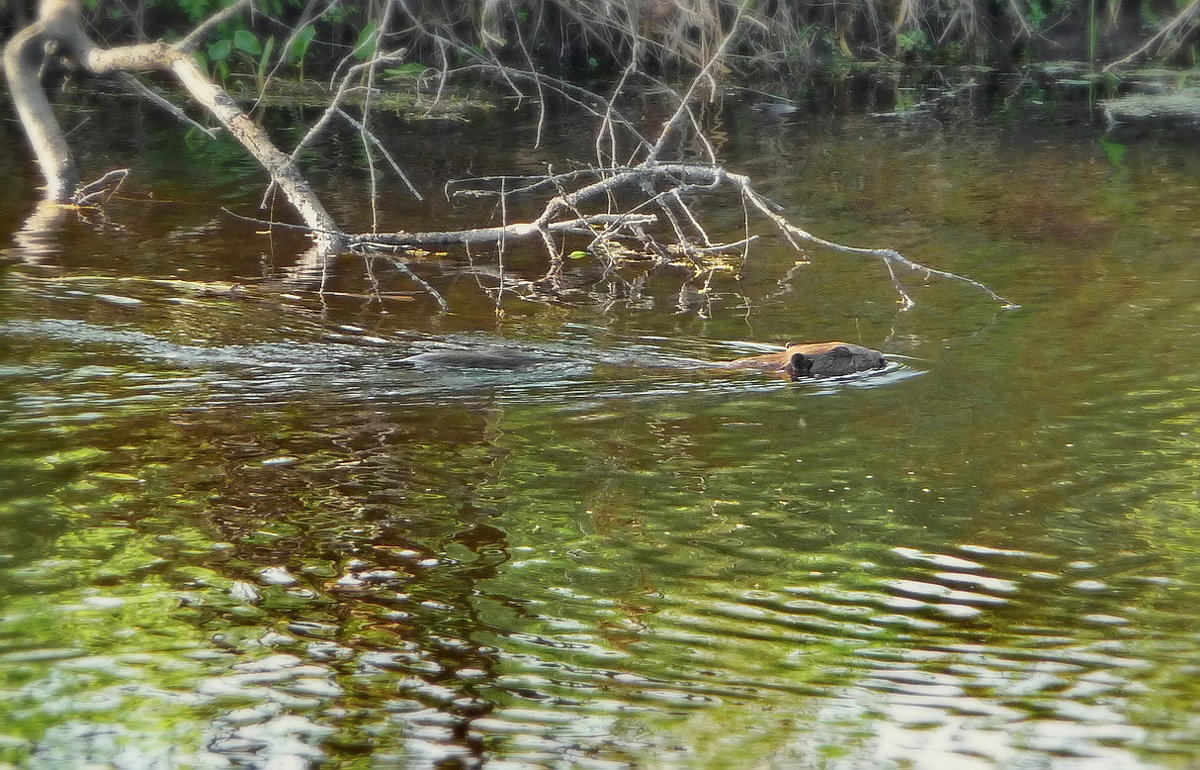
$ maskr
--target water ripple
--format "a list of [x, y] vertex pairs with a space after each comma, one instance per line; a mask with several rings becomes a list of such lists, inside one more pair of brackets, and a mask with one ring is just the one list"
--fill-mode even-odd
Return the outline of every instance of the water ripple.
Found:
[[[445, 340], [279, 342], [244, 345], [205, 346], [176, 343], [141, 332], [93, 325], [77, 321], [47, 320], [34, 322], [0, 324], [0, 333], [13, 340], [57, 339], [70, 342], [77, 356], [87, 347], [105, 352], [106, 364], [86, 363], [59, 369], [49, 366], [8, 368], [14, 380], [67, 378], [96, 390], [75, 390], [69, 395], [46, 395], [41, 406], [61, 416], [76, 402], [121, 409], [139, 400], [182, 399], [212, 405], [246, 403], [279, 404], [301, 395], [311, 398], [334, 393], [340, 400], [408, 403], [419, 405], [475, 400], [535, 402], [550, 396], [582, 408], [607, 399], [705, 394], [771, 392], [789, 388], [810, 395], [826, 395], [847, 388], [883, 387], [921, 373], [895, 361], [882, 373], [792, 384], [753, 373], [696, 371], [704, 362], [679, 357], [636, 341], [612, 350], [590, 349], [579, 344], [535, 343], [539, 360], [535, 372], [415, 366], [408, 363], [413, 353], [489, 343], [474, 336]], [[38, 405], [27, 401], [22, 412]]]

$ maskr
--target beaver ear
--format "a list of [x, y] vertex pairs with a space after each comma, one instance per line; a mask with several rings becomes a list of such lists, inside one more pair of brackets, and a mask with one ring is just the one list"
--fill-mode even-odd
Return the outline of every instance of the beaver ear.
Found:
[[809, 376], [811, 372], [813, 359], [811, 356], [803, 353], [795, 353], [791, 358], [785, 369], [793, 379]]

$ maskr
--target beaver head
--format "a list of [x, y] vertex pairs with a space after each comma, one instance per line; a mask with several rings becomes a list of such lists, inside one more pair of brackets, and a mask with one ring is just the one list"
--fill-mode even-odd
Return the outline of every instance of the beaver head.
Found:
[[883, 368], [887, 363], [881, 352], [857, 345], [848, 343], [841, 343], [827, 349], [813, 350], [819, 346], [802, 345], [790, 346], [788, 351], [789, 357], [784, 369], [791, 378], [840, 376], [854, 373]]

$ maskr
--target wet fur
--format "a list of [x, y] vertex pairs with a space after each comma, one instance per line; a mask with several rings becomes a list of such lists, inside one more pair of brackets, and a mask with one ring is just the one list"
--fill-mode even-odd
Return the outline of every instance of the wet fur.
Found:
[[880, 352], [862, 346], [839, 341], [798, 344], [790, 343], [783, 351], [738, 359], [721, 365], [726, 368], [750, 369], [783, 375], [793, 378], [840, 376], [883, 368], [887, 362]]
[[[678, 365], [727, 369], [751, 369], [793, 379], [840, 376], [883, 368], [887, 363], [880, 352], [855, 344], [838, 341], [789, 345], [777, 352], [741, 358], [733, 361], [708, 364], [698, 361], [685, 363], [681, 361]], [[454, 348], [438, 349], [412, 355], [402, 359], [402, 363], [421, 369], [474, 369], [512, 371], [534, 371], [548, 364], [547, 356], [535, 350], [526, 350], [511, 346], [486, 345], [459, 349]], [[646, 362], [630, 362], [636, 365]]]

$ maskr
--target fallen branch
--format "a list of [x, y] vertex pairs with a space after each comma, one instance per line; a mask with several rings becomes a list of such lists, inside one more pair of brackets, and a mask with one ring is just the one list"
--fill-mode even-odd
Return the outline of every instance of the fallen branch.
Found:
[[179, 107], [166, 98], [156, 90], [145, 84], [134, 75], [127, 72], [119, 72], [116, 77], [129, 88], [183, 123], [203, 133], [212, 140], [220, 133], [217, 129], [203, 125], [191, 118]]
[[40, 82], [47, 50], [70, 59], [86, 72], [102, 75], [147, 71], [171, 71], [188, 92], [265, 168], [311, 230], [318, 247], [329, 254], [345, 246], [340, 230], [297, 168], [295, 160], [277, 149], [261, 128], [238, 108], [233, 99], [207, 77], [193, 61], [190, 49], [222, 21], [252, 5], [251, 0], [241, 0], [201, 23], [191, 34], [174, 46], [161, 42], [104, 49], [92, 42], [83, 29], [80, 0], [41, 0], [38, 19], [15, 35], [4, 49], [5, 70], [14, 104], [47, 183], [46, 194], [50, 200], [79, 202], [79, 175], [63, 131], [57, 122]]
[[[369, 93], [374, 73], [381, 65], [404, 60], [404, 51], [381, 52], [356, 65], [348, 55], [331, 82], [337, 84], [326, 109], [290, 153], [282, 152], [232, 98], [197, 66], [190, 52], [220, 23], [253, 6], [252, 0], [241, 0], [208, 18], [178, 44], [156, 43], [105, 48], [95, 45], [83, 30], [79, 0], [41, 0], [38, 19], [15, 36], [3, 52], [12, 97], [46, 180], [50, 200], [92, 202], [109, 188], [82, 187], [63, 132], [55, 120], [39, 79], [49, 51], [73, 60], [88, 73], [103, 74], [160, 71], [171, 73], [186, 91], [254, 157], [270, 176], [269, 190], [280, 189], [299, 215], [304, 225], [255, 221], [273, 227], [296, 227], [311, 236], [315, 246], [305, 258], [305, 269], [327, 277], [327, 255], [346, 250], [369, 256], [449, 245], [496, 247], [500, 252], [501, 292], [505, 289], [503, 252], [509, 243], [541, 239], [551, 263], [543, 282], [554, 290], [561, 270], [563, 236], [577, 235], [589, 238], [588, 248], [603, 259], [612, 274], [619, 260], [618, 242], [630, 242], [662, 262], [681, 252], [708, 289], [716, 266], [707, 256], [740, 248], [743, 261], [755, 237], [750, 231], [750, 213], [759, 212], [799, 251], [803, 242], [844, 253], [877, 258], [886, 264], [904, 310], [914, 305], [895, 268], [899, 267], [972, 285], [1008, 308], [1017, 306], [978, 281], [911, 260], [894, 249], [853, 247], [824, 239], [790, 222], [776, 205], [755, 189], [749, 177], [723, 169], [694, 107], [706, 85], [710, 86], [744, 19], [740, 9], [729, 28], [652, 140], [615, 107], [623, 87], [642, 75], [632, 63], [622, 75], [617, 91], [609, 98], [541, 73], [508, 67], [425, 26], [403, 0], [396, 0], [395, 7], [408, 14], [415, 28], [439, 46], [445, 60], [438, 91], [451, 74], [486, 73], [518, 91], [518, 83], [532, 84], [540, 98], [553, 93], [599, 121], [595, 144], [597, 167], [530, 177], [491, 177], [470, 181], [483, 188], [460, 190], [461, 180], [446, 183], [447, 195], [497, 198], [502, 215], [500, 226], [447, 231], [348, 234], [328, 213], [300, 171], [297, 157], [336, 116], [357, 128], [369, 158], [376, 149], [419, 199], [398, 162], [369, 127], [370, 99], [357, 118], [342, 109], [346, 95], [365, 74]], [[694, 197], [715, 195], [723, 190], [736, 194], [746, 215], [746, 237], [729, 244], [715, 244], [691, 203]], [[550, 195], [534, 220], [516, 223], [507, 222], [510, 199], [535, 193]], [[689, 140], [701, 148], [706, 163], [672, 162], [664, 159], [673, 142]], [[445, 307], [445, 299], [399, 259], [392, 260]], [[393, 5], [389, 2], [373, 43], [381, 49]], [[451, 72], [445, 51], [455, 50], [470, 63]], [[371, 162], [372, 212], [376, 210], [375, 167]], [[616, 156], [623, 144], [629, 148], [626, 163], [618, 164]], [[1196, 13], [1200, 0], [1193, 0], [1184, 13]], [[315, 8], [310, 1], [304, 18]]]
[[539, 237], [543, 228], [554, 233], [594, 234], [594, 227], [650, 225], [658, 221], [652, 215], [598, 214], [586, 217], [547, 223], [543, 226], [536, 223], [518, 223], [496, 227], [446, 231], [409, 233], [405, 232], [359, 234], [347, 236], [349, 248], [354, 251], [362, 248], [398, 250], [450, 245], [498, 244], [504, 241], [519, 241]]
[[81, 206], [93, 205], [96, 200], [102, 198], [105, 202], [115, 194], [129, 173], [129, 169], [116, 169], [108, 172], [98, 179], [79, 188], [75, 194], [75, 202]]
[[[686, 214], [688, 221], [706, 241], [706, 247], [690, 246], [681, 221], [675, 223], [676, 237], [684, 253], [696, 255], [732, 250], [749, 242], [750, 237], [722, 247], [713, 247], [680, 193], [700, 190], [711, 193], [723, 186], [730, 187], [755, 210], [772, 222], [796, 250], [801, 250], [801, 241], [843, 253], [880, 258], [888, 268], [905, 310], [916, 305], [893, 270], [894, 266], [967, 284], [981, 290], [1008, 309], [1020, 307], [977, 280], [948, 271], [933, 268], [910, 259], [894, 249], [854, 247], [822, 238], [792, 223], [778, 211], [778, 207], [755, 189], [750, 178], [714, 165], [648, 162], [636, 166], [625, 167], [598, 180], [552, 199], [537, 220], [503, 227], [428, 233], [379, 233], [350, 237], [350, 243], [407, 247], [456, 244], [497, 243], [504, 239], [517, 240], [535, 238], [544, 228], [554, 232], [584, 232], [599, 225], [624, 229], [624, 236], [646, 242], [647, 237], [631, 228], [651, 226], [659, 221], [654, 215], [632, 213], [640, 207], [631, 207], [628, 213], [587, 215], [564, 221], [553, 220], [566, 209], [574, 210], [617, 189], [641, 189], [666, 182], [670, 188], [648, 200], [667, 213], [666, 199]], [[526, 185], [523, 189], [536, 189], [539, 185], [579, 179], [578, 171], [556, 177], [551, 176], [535, 185]], [[616, 237], [618, 232], [605, 232], [606, 237]], [[606, 173], [594, 169], [592, 175]], [[667, 212], [668, 219], [676, 215]]]

